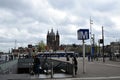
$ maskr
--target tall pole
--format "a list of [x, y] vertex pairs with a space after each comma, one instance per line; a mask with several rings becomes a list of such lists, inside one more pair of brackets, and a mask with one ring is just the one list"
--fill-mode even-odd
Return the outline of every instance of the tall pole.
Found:
[[93, 47], [92, 51], [93, 49], [92, 53], [94, 58], [95, 52], [95, 34], [93, 34], [93, 38], [92, 38], [93, 40], [92, 49]]
[[16, 45], [17, 41], [15, 39], [15, 44], [14, 49], [16, 49]]
[[[120, 38], [118, 43], [119, 47], [119, 56], [120, 54]], [[120, 57], [119, 58], [120, 60]]]
[[83, 73], [85, 73], [85, 43], [83, 38]]
[[102, 37], [103, 43], [102, 47], [103, 51], [103, 62], [105, 62], [105, 58], [104, 51], [104, 30], [102, 25]]
[[93, 59], [92, 52], [92, 29], [93, 19], [92, 21], [90, 16], [90, 39], [91, 51], [90, 53], [91, 57], [91, 61]]
[[99, 57], [101, 53], [100, 50], [100, 38], [99, 40]]
[[99, 45], [100, 47], [99, 43], [100, 43], [98, 39], [98, 43], [97, 52], [97, 60], [98, 62], [99, 52], [100, 54]]

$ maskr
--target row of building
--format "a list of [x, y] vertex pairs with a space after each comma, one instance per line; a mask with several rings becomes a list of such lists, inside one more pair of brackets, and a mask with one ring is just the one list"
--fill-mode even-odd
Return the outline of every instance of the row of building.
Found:
[[[74, 51], [81, 54], [82, 56], [82, 45], [70, 44], [72, 45], [60, 45], [60, 36], [58, 31], [57, 30], [55, 34], [52, 28], [50, 32], [49, 30], [46, 36], [46, 43], [44, 52], [45, 51], [56, 51], [60, 50], [69, 51]], [[18, 56], [16, 55], [21, 54], [23, 54], [21, 53], [33, 55], [37, 52], [41, 52], [41, 50], [38, 50], [38, 45], [28, 45], [28, 47], [22, 48], [24, 47], [20, 47], [17, 49], [12, 49], [13, 56], [14, 55]], [[120, 52], [120, 42], [111, 42], [110, 45], [108, 45], [104, 46], [104, 49], [105, 55], [115, 54], [119, 54]], [[100, 47], [96, 45], [94, 47], [94, 55], [95, 55], [99, 53], [101, 56], [102, 54], [102, 46]], [[86, 45], [86, 55], [89, 55], [91, 52], [91, 47], [90, 45]]]
[[[44, 46], [45, 50], [44, 51], [55, 51], [63, 49], [62, 48], [60, 45], [60, 38], [58, 30], [55, 34], [52, 28], [50, 32], [48, 31], [47, 35], [46, 36], [46, 43], [48, 43]], [[12, 53], [13, 55], [18, 56], [18, 54], [24, 54], [35, 55], [35, 53], [40, 52], [42, 51], [39, 47], [39, 43], [38, 45], [33, 45], [29, 44], [28, 47], [18, 47], [18, 49], [12, 49]]]

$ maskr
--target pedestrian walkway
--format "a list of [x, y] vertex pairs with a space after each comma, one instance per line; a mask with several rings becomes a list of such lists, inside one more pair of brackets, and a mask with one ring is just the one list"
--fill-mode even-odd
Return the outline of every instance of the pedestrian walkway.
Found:
[[86, 58], [86, 64], [85, 69], [86, 67], [86, 73], [85, 74], [81, 73], [83, 72], [82, 69], [83, 71], [82, 63], [82, 59], [78, 59], [79, 65], [78, 75], [75, 77], [82, 77], [80, 78], [85, 77], [109, 77], [113, 76], [111, 77], [116, 76], [120, 76], [120, 64], [118, 63], [114, 63], [113, 61], [109, 61], [107, 58], [106, 61], [105, 63], [101, 61], [103, 60], [102, 59], [98, 61], [88, 62]]
[[[105, 64], [102, 60], [102, 58], [97, 61], [89, 62], [88, 61], [86, 57], [85, 62], [85, 73], [83, 73], [83, 59], [81, 58], [77, 58], [78, 62], [78, 69], [77, 74], [74, 78], [72, 75], [60, 75], [54, 74], [54, 76], [56, 76], [51, 79], [50, 76], [51, 75], [41, 75], [41, 73], [38, 77], [38, 75], [33, 76], [35, 75], [32, 76], [28, 74], [12, 74], [4, 75], [0, 75], [0, 79], [3, 80], [40, 80], [38, 79], [42, 80], [42, 79], [46, 80], [120, 80], [120, 62], [110, 61], [108, 60], [110, 59], [106, 59]], [[66, 61], [66, 58], [52, 58], [55, 59], [65, 61]], [[67, 61], [71, 63], [72, 61], [70, 57], [70, 61]], [[46, 78], [44, 77], [47, 76]]]
[[80, 78], [70, 78], [58, 79], [45, 79], [48, 80], [120, 80], [120, 76], [116, 76], [114, 77], [92, 77]]

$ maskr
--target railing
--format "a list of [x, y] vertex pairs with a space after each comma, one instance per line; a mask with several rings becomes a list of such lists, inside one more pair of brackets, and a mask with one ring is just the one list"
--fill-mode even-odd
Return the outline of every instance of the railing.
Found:
[[[61, 72], [69, 74], [73, 74], [73, 70], [71, 69], [73, 69], [73, 65], [71, 63], [57, 60], [51, 59], [46, 59], [46, 60], [42, 58], [40, 59], [41, 63], [41, 67], [44, 69], [46, 69], [46, 67], [49, 69], [51, 69], [51, 63], [53, 63], [53, 69], [54, 73], [60, 73], [58, 72], [63, 73]], [[47, 67], [46, 65], [47, 63]]]
[[0, 64], [0, 74], [15, 73], [17, 73], [17, 66], [18, 60], [16, 59], [17, 60], [13, 60], [5, 62]]
[[34, 59], [32, 58], [19, 58], [18, 61], [18, 73], [30, 73], [32, 70]]

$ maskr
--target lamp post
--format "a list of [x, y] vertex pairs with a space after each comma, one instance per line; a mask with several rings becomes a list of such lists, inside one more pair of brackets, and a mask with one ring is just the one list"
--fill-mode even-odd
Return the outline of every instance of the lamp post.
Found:
[[120, 60], [120, 39], [118, 43], [119, 45], [119, 54], [118, 55]]
[[99, 52], [98, 57], [102, 55], [99, 54], [101, 54], [100, 47], [100, 38], [98, 42], [99, 46], [99, 50], [98, 48]]
[[90, 41], [91, 49], [90, 53], [91, 57], [91, 61], [93, 61], [93, 57], [92, 54], [93, 56], [92, 51], [92, 40], [93, 42], [92, 37], [92, 29], [93, 19], [92, 21], [90, 16]]
[[102, 37], [103, 43], [102, 47], [103, 51], [103, 62], [105, 62], [105, 58], [104, 51], [104, 30], [102, 25]]

